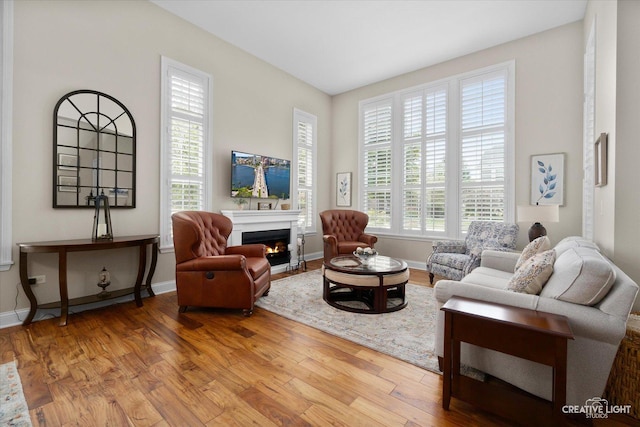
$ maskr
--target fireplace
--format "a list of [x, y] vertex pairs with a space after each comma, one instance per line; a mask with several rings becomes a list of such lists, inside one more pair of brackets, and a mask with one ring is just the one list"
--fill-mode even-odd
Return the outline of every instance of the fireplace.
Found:
[[291, 256], [289, 249], [290, 237], [290, 229], [281, 229], [277, 230], [273, 230], [242, 232], [242, 244], [251, 244], [260, 243], [267, 246], [267, 259], [272, 266], [288, 263]]
[[279, 273], [286, 271], [290, 259], [297, 259], [297, 247], [296, 243], [298, 234], [298, 222], [300, 210], [239, 210], [231, 211], [223, 210], [222, 213], [233, 221], [233, 229], [228, 242], [229, 246], [240, 245], [245, 241], [244, 234], [252, 232], [273, 231], [287, 230], [288, 234], [288, 239], [282, 239], [286, 242], [286, 247], [289, 252], [287, 255], [279, 254], [269, 258], [276, 258], [277, 265], [271, 262], [271, 270], [272, 274]]

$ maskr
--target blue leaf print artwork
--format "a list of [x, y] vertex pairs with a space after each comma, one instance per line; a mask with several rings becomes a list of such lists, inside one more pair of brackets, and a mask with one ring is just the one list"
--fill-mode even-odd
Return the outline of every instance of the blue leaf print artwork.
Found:
[[553, 168], [551, 164], [547, 165], [543, 162], [538, 160], [537, 163], [539, 172], [543, 175], [543, 179], [538, 189], [540, 196], [536, 202], [536, 204], [543, 199], [551, 199], [555, 196], [556, 192], [555, 190], [557, 185], [557, 173], [553, 174]]

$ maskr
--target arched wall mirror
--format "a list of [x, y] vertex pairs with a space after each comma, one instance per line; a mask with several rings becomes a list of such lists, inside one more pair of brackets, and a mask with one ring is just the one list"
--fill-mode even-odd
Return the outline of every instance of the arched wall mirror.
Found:
[[56, 104], [53, 115], [53, 139], [54, 143], [53, 174], [53, 208], [94, 208], [94, 197], [103, 193], [108, 196], [110, 208], [134, 208], [136, 199], [136, 131], [134, 119], [126, 107], [116, 99], [106, 94], [90, 90], [78, 90], [65, 95]]

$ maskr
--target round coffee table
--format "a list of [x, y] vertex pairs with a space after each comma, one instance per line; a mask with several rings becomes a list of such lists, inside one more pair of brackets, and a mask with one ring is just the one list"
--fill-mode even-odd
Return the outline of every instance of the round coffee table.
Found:
[[341, 256], [333, 258], [323, 264], [323, 299], [332, 306], [342, 310], [359, 313], [377, 314], [402, 310], [407, 304], [405, 297], [405, 286], [409, 278], [409, 272], [406, 262], [388, 257], [379, 255], [369, 260], [368, 265], [364, 265], [356, 256]]

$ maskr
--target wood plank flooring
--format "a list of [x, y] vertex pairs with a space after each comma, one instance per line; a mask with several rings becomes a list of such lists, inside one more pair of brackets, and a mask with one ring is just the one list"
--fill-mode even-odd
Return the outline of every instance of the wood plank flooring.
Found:
[[[145, 299], [142, 309], [131, 302], [71, 315], [67, 327], [59, 327], [57, 319], [39, 321], [26, 327], [18, 326], [0, 330], [0, 364], [16, 359], [34, 426], [249, 426], [433, 426], [508, 426], [513, 425], [454, 399], [449, 412], [441, 408], [442, 376], [257, 308], [251, 317], [245, 318], [240, 311], [204, 309], [179, 314], [175, 292]], [[411, 282], [428, 285], [428, 275], [423, 271], [411, 270]], [[309, 262], [309, 269], [320, 268], [321, 260]]]

